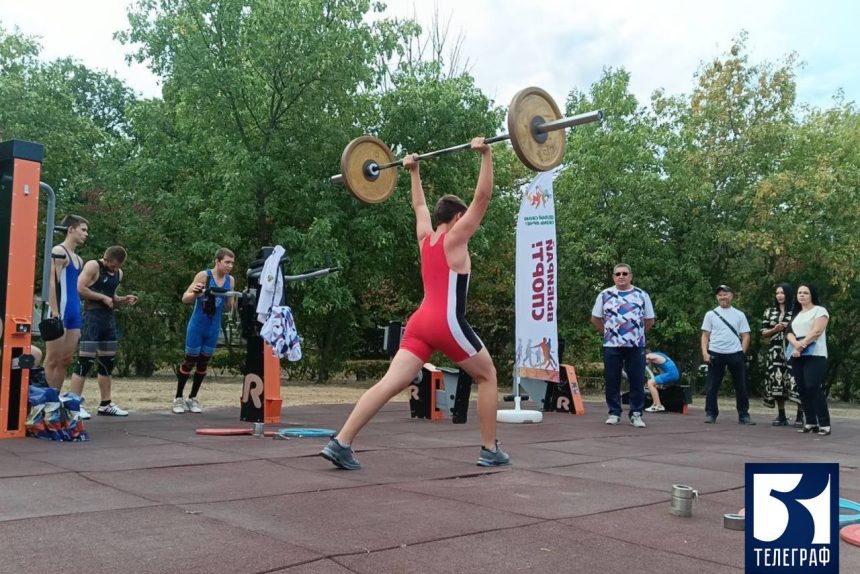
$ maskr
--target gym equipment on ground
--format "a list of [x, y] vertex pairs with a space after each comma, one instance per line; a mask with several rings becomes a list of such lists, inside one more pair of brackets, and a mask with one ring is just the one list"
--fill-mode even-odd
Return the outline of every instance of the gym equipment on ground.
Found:
[[464, 371], [456, 368], [438, 367], [428, 363], [423, 366], [421, 371], [413, 382], [408, 388], [411, 417], [438, 420], [450, 415], [453, 424], [466, 424], [473, 379]]
[[47, 309], [51, 265], [52, 233], [54, 226], [55, 195], [51, 187], [40, 181], [41, 165], [44, 155], [44, 148], [41, 144], [19, 140], [0, 141], [0, 318], [2, 322], [2, 354], [0, 358], [0, 439], [24, 437], [28, 403], [29, 369], [34, 366], [33, 356], [29, 354], [33, 332], [34, 270], [38, 230], [39, 193], [47, 194], [47, 215], [42, 287], [43, 309]]
[[323, 438], [329, 438], [334, 437], [338, 432], [332, 429], [318, 428], [294, 427], [280, 429], [275, 433], [281, 437], [312, 438], [322, 437]]
[[744, 531], [745, 527], [745, 516], [741, 514], [726, 513], [723, 517], [723, 527], [726, 529], [738, 531]]
[[698, 500], [698, 491], [687, 485], [676, 484], [672, 486], [672, 496], [670, 504], [670, 513], [676, 516], [683, 517], [692, 517], [693, 505], [694, 500]]
[[[261, 276], [266, 259], [273, 253], [274, 247], [263, 247], [258, 253], [258, 258], [251, 263], [247, 271], [247, 288], [240, 294], [238, 309], [242, 335], [246, 342], [246, 354], [240, 415], [240, 420], [248, 422], [274, 424], [280, 423], [282, 401], [280, 397], [280, 361], [273, 353], [271, 348], [260, 335], [262, 325], [257, 319], [257, 304], [262, 285]], [[279, 263], [279, 268], [284, 284], [281, 300], [272, 304], [285, 306], [287, 299], [287, 287], [290, 283], [325, 277], [340, 270], [340, 267], [329, 264], [322, 268], [295, 275], [287, 275], [284, 270], [289, 258], [284, 254]], [[230, 296], [236, 293], [224, 291], [220, 294], [216, 288], [210, 288], [210, 293], [215, 295]]]
[[[839, 510], [840, 508], [839, 523], [840, 527], [842, 527], [854, 524], [860, 524], [860, 504], [857, 503], [848, 499], [840, 498], [839, 501]], [[848, 511], [843, 514], [842, 511]]]
[[[195, 430], [196, 434], [207, 436], [250, 436], [254, 434], [254, 428], [252, 427], [244, 428], [241, 427], [237, 428], [199, 428]], [[278, 434], [274, 431], [264, 431], [262, 436], [272, 437]]]
[[860, 546], [860, 524], [854, 524], [841, 528], [840, 533], [840, 538], [847, 543], [856, 546]]

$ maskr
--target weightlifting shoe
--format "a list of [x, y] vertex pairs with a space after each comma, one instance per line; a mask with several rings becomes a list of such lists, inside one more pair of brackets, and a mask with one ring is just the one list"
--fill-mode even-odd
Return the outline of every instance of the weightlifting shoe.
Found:
[[328, 460], [338, 467], [347, 470], [356, 470], [361, 468], [360, 463], [355, 459], [353, 449], [349, 446], [345, 446], [338, 442], [336, 438], [332, 438], [319, 454], [323, 457]]
[[498, 439], [495, 442], [495, 450], [490, 450], [482, 446], [480, 451], [480, 455], [476, 465], [484, 467], [501, 466], [505, 466], [510, 465], [510, 459], [509, 455], [500, 449]]

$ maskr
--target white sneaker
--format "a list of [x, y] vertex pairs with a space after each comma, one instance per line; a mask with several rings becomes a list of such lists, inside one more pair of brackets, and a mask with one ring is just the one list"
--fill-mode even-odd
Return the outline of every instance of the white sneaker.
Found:
[[188, 412], [189, 411], [192, 413], [201, 413], [203, 412], [199, 402], [197, 398], [193, 397], [194, 398], [189, 398], [186, 402]]
[[605, 422], [605, 424], [610, 425], [618, 425], [620, 422], [620, 416], [616, 415], [609, 415]]
[[652, 405], [652, 406], [645, 409], [646, 412], [656, 413], [657, 412], [662, 412], [666, 410], [664, 406], [662, 404], [658, 405]]
[[181, 414], [186, 413], [187, 409], [185, 401], [182, 397], [176, 397], [173, 401], [172, 412], [176, 414]]
[[79, 411], [79, 416], [81, 420], [87, 420], [91, 419], [91, 415], [81, 404]]
[[108, 405], [104, 406], [99, 406], [97, 410], [97, 415], [104, 416], [116, 416], [121, 417], [128, 416], [129, 413], [116, 405], [116, 404], [112, 402]]
[[630, 424], [637, 428], [646, 428], [646, 424], [639, 413], [634, 413], [630, 418]]

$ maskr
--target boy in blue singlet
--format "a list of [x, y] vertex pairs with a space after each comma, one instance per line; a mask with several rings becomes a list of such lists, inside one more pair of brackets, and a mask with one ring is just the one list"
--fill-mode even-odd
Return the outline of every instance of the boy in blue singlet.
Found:
[[652, 397], [653, 402], [652, 406], [644, 409], [650, 413], [666, 411], [661, 402], [658, 390], [658, 386], [663, 387], [679, 381], [680, 377], [679, 371], [673, 360], [664, 353], [652, 351], [646, 351], [646, 364], [659, 372], [654, 377], [647, 380], [647, 387]]
[[81, 302], [77, 288], [78, 277], [83, 267], [83, 260], [75, 252], [88, 238], [88, 221], [79, 216], [69, 214], [62, 220], [61, 225], [66, 227], [66, 236], [63, 242], [53, 247], [52, 252], [51, 280], [49, 290], [49, 300], [50, 316], [63, 318], [64, 333], [60, 338], [47, 342], [44, 363], [45, 377], [51, 387], [60, 390], [63, 384], [69, 366], [72, 362], [80, 337], [82, 321]]
[[[171, 411], [179, 415], [186, 412], [201, 413], [202, 409], [197, 398], [200, 387], [206, 375], [209, 362], [216, 348], [219, 336], [223, 311], [232, 309], [232, 298], [205, 294], [207, 287], [225, 288], [229, 291], [234, 290], [234, 283], [230, 273], [234, 265], [235, 257], [232, 251], [222, 247], [215, 253], [215, 264], [213, 268], [198, 272], [191, 284], [182, 295], [182, 303], [195, 305], [187, 327], [186, 335], [185, 358], [178, 368], [178, 380], [176, 393]], [[187, 401], [183, 398], [184, 388], [194, 369], [192, 388]]]

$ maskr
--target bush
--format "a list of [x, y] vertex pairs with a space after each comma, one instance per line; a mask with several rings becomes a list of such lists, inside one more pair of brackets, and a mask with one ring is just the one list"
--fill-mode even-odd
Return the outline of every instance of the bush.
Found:
[[386, 372], [391, 362], [386, 359], [367, 359], [365, 360], [350, 360], [346, 361], [343, 369], [345, 373], [354, 375], [357, 380], [373, 380], [380, 379]]
[[178, 322], [163, 309], [171, 309], [167, 300], [157, 294], [153, 295], [140, 291], [141, 301], [137, 306], [122, 308], [116, 315], [119, 339], [116, 371], [118, 376], [128, 376], [145, 377], [151, 376], [155, 371], [174, 362], [177, 350], [182, 348], [184, 340], [184, 332], [179, 330]]
[[241, 373], [244, 368], [245, 362], [245, 352], [231, 351], [229, 348], [219, 347], [214, 353], [209, 363], [209, 368], [213, 370], [216, 369], [222, 373], [226, 371], [231, 374], [236, 374]]

